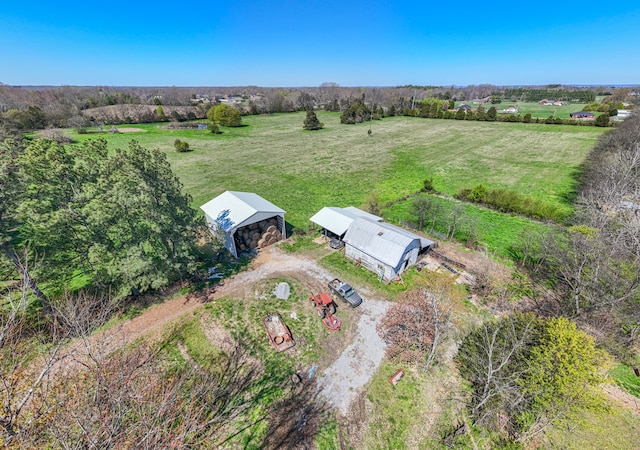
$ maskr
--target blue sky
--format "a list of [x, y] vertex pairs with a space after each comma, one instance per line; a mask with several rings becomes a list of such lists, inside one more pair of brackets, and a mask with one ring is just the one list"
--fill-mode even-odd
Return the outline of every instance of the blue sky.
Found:
[[304, 1], [300, 0], [258, 1], [138, 2], [134, 0], [101, 2], [4, 0], [0, 5], [0, 82], [13, 85], [190, 86], [317, 86], [324, 82], [335, 82], [342, 86], [463, 85], [487, 83], [496, 85], [543, 84], [611, 85], [640, 84], [640, 4], [637, 0], [560, 2], [490, 1], [386, 1], [382, 0]]

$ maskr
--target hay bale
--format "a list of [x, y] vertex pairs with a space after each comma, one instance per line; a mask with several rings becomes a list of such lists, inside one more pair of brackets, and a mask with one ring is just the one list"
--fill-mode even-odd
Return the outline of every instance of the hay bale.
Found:
[[269, 233], [275, 232], [277, 230], [276, 226], [272, 225], [270, 225], [267, 229], [266, 231]]

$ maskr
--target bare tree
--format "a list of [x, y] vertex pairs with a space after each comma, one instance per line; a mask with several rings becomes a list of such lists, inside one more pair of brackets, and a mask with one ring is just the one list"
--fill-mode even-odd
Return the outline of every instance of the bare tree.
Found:
[[424, 285], [403, 294], [395, 304], [391, 307], [378, 326], [378, 332], [388, 344], [387, 354], [391, 359], [418, 363], [424, 360], [423, 367], [426, 371], [436, 359], [438, 349], [451, 327], [452, 307], [452, 297], [453, 292], [450, 279], [433, 275]]
[[[514, 430], [513, 424], [499, 422], [513, 416], [524, 399], [519, 392], [518, 380], [522, 377], [522, 369], [518, 362], [518, 358], [523, 349], [531, 342], [535, 328], [533, 317], [517, 316], [514, 318], [510, 317], [493, 323], [486, 323], [468, 337], [460, 348], [457, 358], [462, 366], [462, 372], [472, 385], [471, 412], [475, 422], [496, 429], [508, 428], [512, 434]], [[504, 414], [506, 408], [509, 414]]]
[[412, 202], [411, 207], [412, 214], [417, 221], [417, 230], [422, 231], [427, 220], [432, 212], [433, 206], [433, 201], [429, 198], [422, 196], [416, 196]]
[[[60, 350], [65, 341], [64, 335], [55, 324], [45, 322], [39, 323], [28, 310], [32, 299], [29, 293], [31, 288], [27, 278], [21, 277], [17, 284], [9, 287], [3, 297], [3, 306], [0, 311], [0, 443], [9, 446], [31, 440], [56, 405], [51, 398], [51, 381], [49, 376], [54, 366], [60, 362], [63, 357]], [[41, 333], [37, 326], [44, 326], [47, 332], [46, 338]], [[16, 256], [18, 265], [26, 266], [20, 258]]]

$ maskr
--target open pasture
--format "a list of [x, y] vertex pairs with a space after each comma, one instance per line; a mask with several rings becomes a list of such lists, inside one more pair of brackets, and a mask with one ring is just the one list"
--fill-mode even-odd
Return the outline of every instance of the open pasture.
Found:
[[[94, 133], [73, 136], [79, 141], [98, 136], [105, 137], [111, 148], [124, 147], [132, 139], [149, 148], [157, 148], [166, 153], [174, 170], [192, 196], [195, 208], [226, 190], [256, 192], [287, 211], [287, 219], [294, 227], [305, 228], [310, 225], [308, 218], [323, 206], [361, 206], [370, 193], [377, 191], [382, 202], [390, 201], [421, 189], [424, 179], [433, 177], [435, 189], [447, 194], [454, 194], [461, 188], [483, 183], [490, 188], [505, 188], [567, 206], [575, 184], [575, 177], [586, 154], [603, 132], [602, 128], [535, 124], [484, 122], [396, 117], [355, 125], [339, 124], [339, 114], [319, 111], [318, 117], [325, 127], [318, 131], [306, 131], [302, 129], [305, 112], [242, 117], [244, 126], [237, 128], [222, 127], [223, 135], [214, 135], [206, 130], [171, 130], [157, 128], [157, 124], [135, 125], [142, 130], [118, 134]], [[193, 151], [184, 153], [175, 152], [174, 139], [186, 140]]]
[[500, 104], [494, 105], [498, 111], [506, 108], [509, 106], [517, 106], [519, 115], [523, 116], [528, 113], [534, 118], [538, 118], [545, 119], [551, 116], [555, 118], [568, 119], [570, 118], [570, 113], [581, 111], [584, 107], [586, 103], [570, 103], [566, 102], [561, 106], [541, 105], [536, 102], [510, 102], [505, 100]]

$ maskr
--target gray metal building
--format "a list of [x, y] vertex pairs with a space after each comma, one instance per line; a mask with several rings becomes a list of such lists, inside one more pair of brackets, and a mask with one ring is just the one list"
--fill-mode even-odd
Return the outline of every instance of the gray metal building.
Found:
[[344, 237], [345, 247], [345, 255], [361, 264], [379, 275], [381, 279], [391, 280], [411, 266], [416, 263], [419, 253], [435, 245], [434, 242], [398, 227], [387, 223], [372, 221], [365, 218], [357, 218], [350, 225]]

